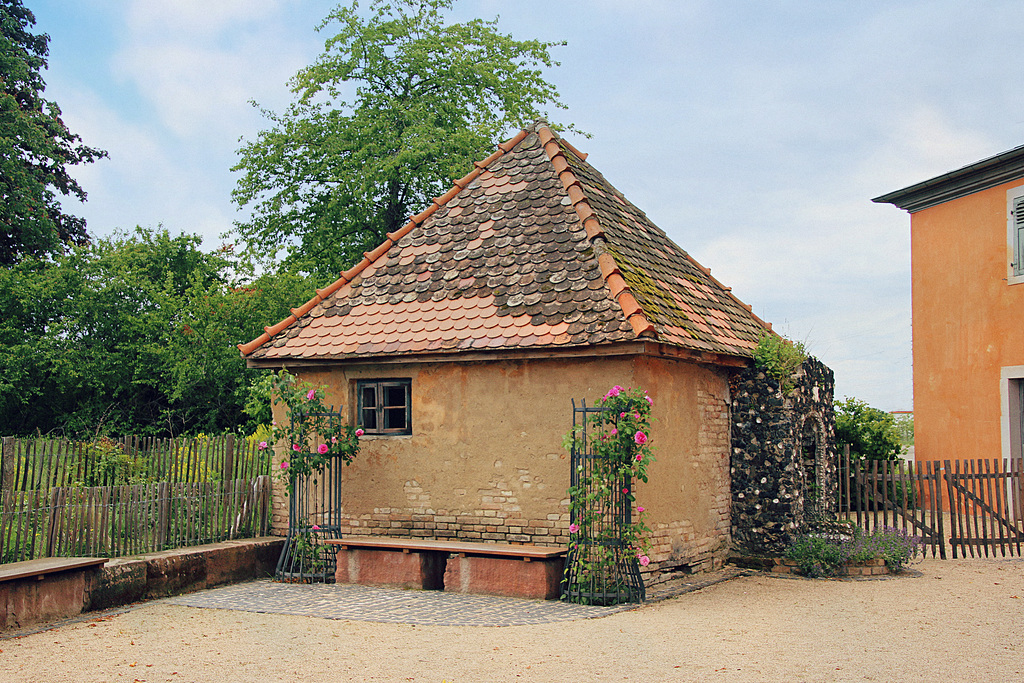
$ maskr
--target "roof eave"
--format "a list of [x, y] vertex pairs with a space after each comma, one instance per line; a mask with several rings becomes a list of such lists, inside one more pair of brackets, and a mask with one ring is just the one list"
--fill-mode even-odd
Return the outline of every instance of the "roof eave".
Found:
[[557, 347], [516, 348], [477, 350], [454, 349], [446, 352], [435, 352], [377, 355], [373, 356], [353, 355], [338, 357], [294, 357], [267, 359], [261, 358], [246, 358], [247, 368], [272, 369], [310, 367], [369, 365], [387, 365], [515, 360], [526, 360], [582, 358], [601, 358], [637, 355], [654, 356], [724, 367], [741, 367], [751, 364], [752, 358], [746, 355], [687, 348], [646, 339], [638, 339], [630, 341]]
[[876, 203], [888, 203], [912, 213], [986, 189], [1024, 177], [1024, 146], [1020, 146], [994, 156], [930, 179], [871, 199]]

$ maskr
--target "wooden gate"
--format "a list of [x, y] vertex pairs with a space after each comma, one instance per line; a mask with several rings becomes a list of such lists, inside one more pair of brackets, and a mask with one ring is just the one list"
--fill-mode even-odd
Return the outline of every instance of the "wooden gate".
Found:
[[942, 511], [942, 473], [936, 464], [928, 461], [918, 464], [902, 461], [850, 461], [848, 449], [843, 457], [842, 468], [849, 475], [840, 479], [846, 485], [840, 486], [840, 511], [845, 512], [862, 528], [869, 532], [886, 527], [900, 529], [911, 535], [919, 536], [926, 553], [930, 547], [932, 557], [946, 558], [944, 521]]
[[1024, 520], [1024, 501], [1022, 497], [1022, 463], [1021, 459], [1005, 460], [944, 460], [945, 476], [950, 512], [950, 543], [954, 559], [959, 549], [960, 557], [993, 556], [1021, 555], [1021, 544], [1024, 540], [1021, 525]]

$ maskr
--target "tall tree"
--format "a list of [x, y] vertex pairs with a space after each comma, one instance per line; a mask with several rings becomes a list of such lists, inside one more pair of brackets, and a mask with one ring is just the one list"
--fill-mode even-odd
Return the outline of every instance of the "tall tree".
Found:
[[80, 144], [80, 138], [69, 130], [60, 117], [61, 111], [56, 103], [42, 98], [45, 85], [40, 72], [47, 67], [49, 36], [45, 34], [35, 35], [28, 30], [35, 25], [35, 16], [18, 0], [0, 0], [0, 265], [11, 265], [23, 255], [44, 256], [59, 253], [67, 244], [82, 244], [87, 238], [85, 219], [64, 213], [56, 195], [73, 196], [84, 201], [87, 194], [68, 173], [67, 167], [82, 163], [89, 163], [106, 156], [106, 152]]
[[431, 198], [444, 192], [511, 131], [545, 115], [539, 108], [549, 104], [563, 109], [557, 90], [542, 77], [540, 68], [554, 66], [548, 49], [559, 44], [532, 40], [520, 41], [497, 32], [496, 21], [473, 20], [463, 23], [447, 23], [444, 15], [454, 0], [374, 0], [365, 19], [356, 3], [334, 9], [317, 30], [339, 24], [338, 32], [326, 41], [325, 50], [313, 65], [301, 70], [289, 83], [297, 99], [282, 115], [263, 111], [273, 126], [239, 149], [240, 159], [233, 170], [243, 174], [233, 195], [238, 206], [252, 210], [252, 219], [236, 226], [247, 256], [257, 263], [273, 263], [282, 245], [286, 251], [285, 266], [330, 279], [404, 223], [410, 214], [425, 207]]

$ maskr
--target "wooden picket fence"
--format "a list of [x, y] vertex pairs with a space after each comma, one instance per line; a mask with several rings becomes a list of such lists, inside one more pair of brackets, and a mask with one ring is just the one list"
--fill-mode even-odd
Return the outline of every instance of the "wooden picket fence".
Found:
[[[269, 530], [271, 488], [268, 453], [241, 439], [232, 436], [187, 440], [123, 439], [105, 442], [98, 450], [94, 445], [42, 439], [3, 439], [0, 454], [0, 563], [45, 557], [76, 556], [117, 557], [231, 539], [265, 535]], [[116, 481], [118, 464], [131, 463], [132, 483]]]
[[911, 462], [903, 461], [850, 461], [848, 451], [841, 457], [838, 495], [839, 511], [868, 532], [888, 526], [919, 537], [926, 553], [946, 559], [948, 544], [952, 557], [1021, 556], [1021, 545], [1024, 540], [1024, 470], [1021, 460], [982, 459]]

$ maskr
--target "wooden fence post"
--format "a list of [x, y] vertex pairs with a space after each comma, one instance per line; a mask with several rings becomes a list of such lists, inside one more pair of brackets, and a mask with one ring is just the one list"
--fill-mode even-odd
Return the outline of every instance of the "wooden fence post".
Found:
[[235, 448], [235, 434], [230, 433], [226, 435], [225, 452], [222, 481], [232, 480], [234, 476]]
[[0, 441], [0, 499], [9, 492], [13, 493], [15, 475], [16, 459], [16, 455], [13, 437], [3, 437]]
[[168, 482], [164, 481], [157, 484], [157, 494], [158, 516], [155, 541], [156, 551], [163, 550], [169, 536], [170, 514], [170, 494]]

